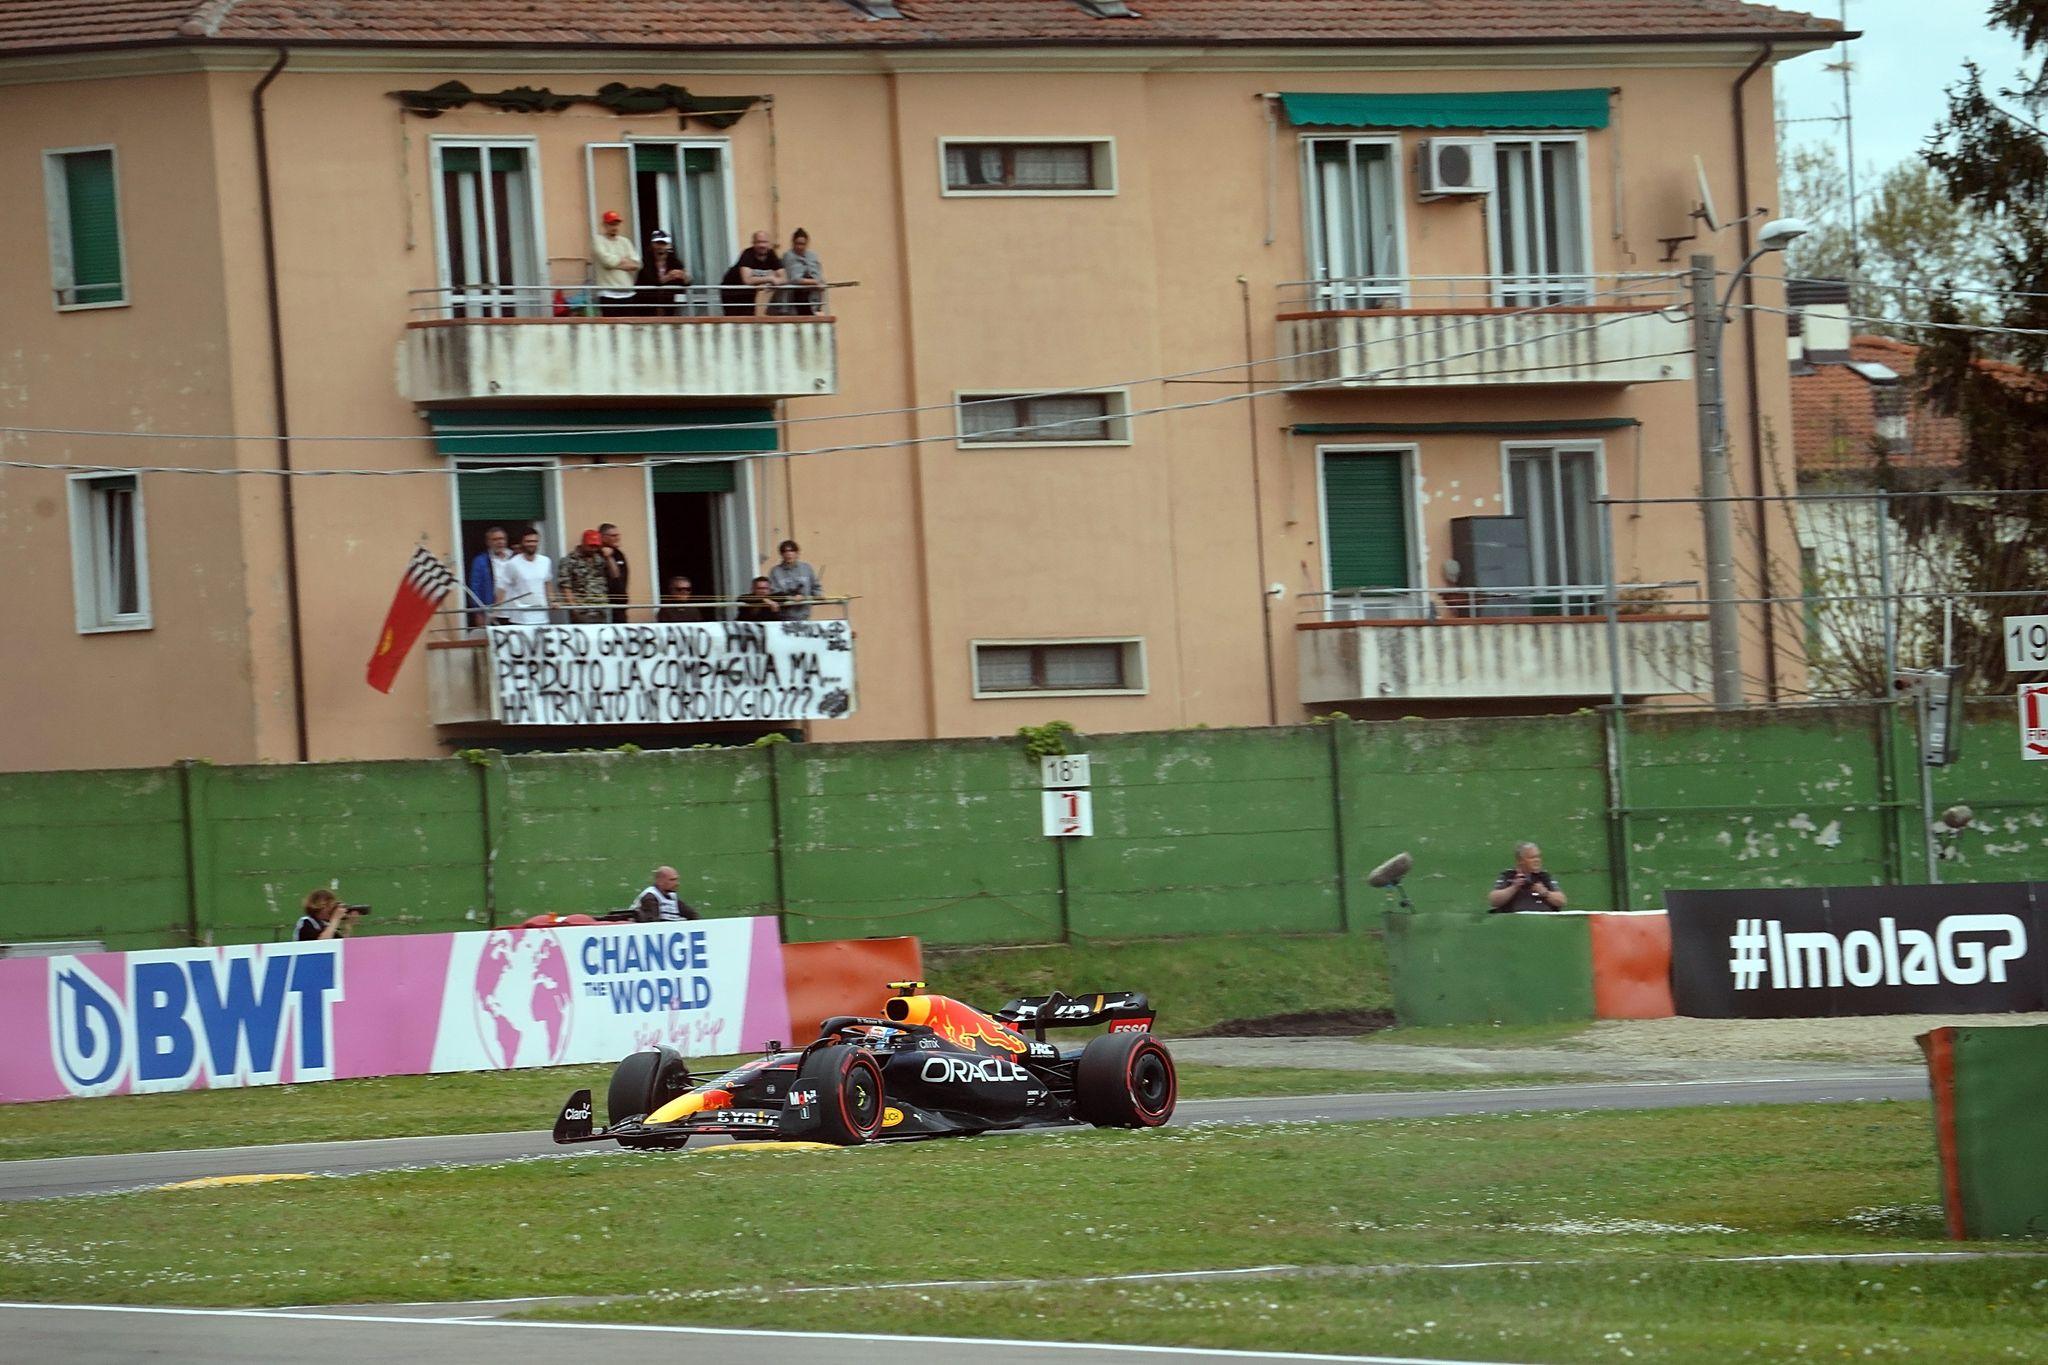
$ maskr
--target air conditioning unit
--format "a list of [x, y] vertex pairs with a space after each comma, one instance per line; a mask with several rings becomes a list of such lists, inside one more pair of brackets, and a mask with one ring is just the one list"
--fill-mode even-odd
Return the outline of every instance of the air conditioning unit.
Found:
[[1418, 192], [1425, 197], [1489, 194], [1494, 190], [1494, 159], [1490, 140], [1469, 138], [1432, 138], [1421, 141], [1417, 174]]

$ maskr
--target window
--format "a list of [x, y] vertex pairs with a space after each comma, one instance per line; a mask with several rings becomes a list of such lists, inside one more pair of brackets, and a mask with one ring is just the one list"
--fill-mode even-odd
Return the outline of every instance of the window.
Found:
[[[1585, 447], [1510, 447], [1507, 452], [1508, 513], [1528, 519], [1533, 585], [1598, 585], [1602, 577], [1599, 559], [1596, 500], [1600, 493], [1599, 448]], [[1600, 598], [1597, 590], [1582, 597], [1575, 594], [1552, 603], [1573, 612], [1591, 612]]]
[[1582, 139], [1570, 138], [1496, 139], [1496, 190], [1494, 194], [1494, 243], [1500, 300], [1504, 304], [1543, 305], [1585, 303], [1590, 296], [1586, 231]]
[[[730, 210], [730, 162], [727, 144], [636, 140], [622, 146], [631, 153], [633, 237], [644, 247], [655, 227], [669, 230], [676, 252], [698, 287], [684, 292], [679, 305], [685, 314], [704, 315], [721, 311], [714, 287], [737, 255]], [[592, 219], [596, 211], [596, 172], [593, 168]], [[592, 153], [607, 145], [593, 144]]]
[[1308, 224], [1313, 307], [1347, 309], [1401, 306], [1404, 296], [1398, 181], [1398, 143], [1391, 139], [1315, 138], [1305, 141], [1306, 174], [1305, 197]]
[[105, 147], [44, 153], [44, 166], [54, 302], [62, 310], [125, 305], [126, 301], [114, 150]]
[[941, 144], [944, 194], [1074, 195], [1111, 194], [1115, 191], [1113, 145], [1108, 139], [1011, 141], [946, 139]]
[[526, 145], [435, 143], [437, 204], [445, 310], [450, 317], [544, 316], [552, 312], [551, 293], [544, 287], [530, 150]]
[[978, 642], [973, 643], [974, 693], [977, 698], [1044, 693], [1085, 694], [1142, 694], [1145, 689], [1142, 640], [1134, 639]]
[[1032, 395], [976, 393], [959, 396], [959, 440], [962, 445], [1122, 445], [1129, 444], [1128, 395], [1121, 391]]
[[1413, 525], [1412, 449], [1390, 450], [1332, 450], [1321, 453], [1322, 532], [1328, 615], [1333, 619], [1404, 617], [1428, 613], [1423, 595], [1414, 592], [1417, 537]]
[[142, 500], [138, 479], [132, 475], [74, 476], [70, 482], [74, 595], [77, 628], [83, 633], [148, 629], [152, 626], [147, 573], [146, 546]]

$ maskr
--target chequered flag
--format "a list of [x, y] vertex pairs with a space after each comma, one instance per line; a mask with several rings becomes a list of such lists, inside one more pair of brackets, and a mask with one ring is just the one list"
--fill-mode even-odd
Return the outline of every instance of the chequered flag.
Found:
[[403, 661], [441, 603], [455, 587], [456, 575], [440, 560], [422, 547], [416, 547], [395, 595], [367, 669], [367, 680], [372, 687], [388, 694]]

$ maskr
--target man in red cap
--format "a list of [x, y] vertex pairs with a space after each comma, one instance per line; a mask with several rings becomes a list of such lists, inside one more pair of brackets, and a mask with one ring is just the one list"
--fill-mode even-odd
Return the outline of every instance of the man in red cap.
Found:
[[607, 210], [602, 214], [600, 231], [593, 239], [592, 257], [600, 311], [606, 317], [629, 317], [635, 313], [633, 287], [642, 263], [633, 242], [622, 234], [622, 217], [616, 210]]
[[564, 558], [558, 574], [557, 589], [559, 599], [570, 608], [569, 619], [574, 624], [600, 624], [609, 620], [609, 581], [602, 552], [603, 539], [599, 531], [592, 529], [584, 531], [577, 549]]

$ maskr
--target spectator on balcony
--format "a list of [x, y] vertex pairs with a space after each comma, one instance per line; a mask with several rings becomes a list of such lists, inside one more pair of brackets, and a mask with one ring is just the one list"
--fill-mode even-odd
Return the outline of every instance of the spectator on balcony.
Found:
[[822, 585], [818, 572], [800, 557], [800, 548], [794, 540], [783, 540], [778, 547], [780, 562], [769, 569], [768, 580], [773, 591], [782, 603], [782, 620], [807, 620], [811, 613], [810, 600], [822, 597]]
[[549, 608], [554, 599], [553, 579], [554, 565], [550, 557], [539, 554], [540, 537], [538, 531], [528, 528], [517, 538], [518, 552], [498, 564], [496, 583], [496, 604], [500, 609], [494, 614], [501, 623], [515, 625], [546, 625], [550, 619]]
[[607, 210], [602, 216], [600, 230], [592, 241], [592, 259], [600, 312], [606, 317], [626, 317], [634, 314], [634, 284], [642, 264], [634, 244], [622, 235], [623, 217], [615, 210]]
[[601, 624], [609, 619], [609, 582], [602, 553], [602, 535], [593, 528], [584, 532], [578, 546], [562, 561], [557, 580], [558, 599], [569, 608], [569, 621], [578, 624]]
[[1515, 846], [1515, 866], [1501, 873], [1488, 896], [1489, 910], [1494, 913], [1562, 910], [1568, 900], [1553, 876], [1543, 869], [1540, 846], [1526, 840]]
[[693, 281], [688, 269], [675, 254], [672, 236], [664, 229], [656, 228], [650, 236], [637, 279], [638, 312], [645, 316], [673, 317], [677, 315], [682, 289]]
[[483, 551], [474, 557], [469, 568], [466, 586], [473, 606], [479, 609], [470, 612], [470, 625], [481, 629], [488, 623], [491, 613], [487, 610], [496, 599], [496, 575], [499, 565], [511, 555], [507, 533], [502, 527], [494, 526], [485, 531]]
[[628, 620], [626, 605], [630, 600], [630, 564], [620, 545], [621, 536], [617, 524], [603, 523], [597, 528], [600, 538], [599, 552], [602, 558], [607, 580], [607, 596], [613, 607], [610, 617], [612, 622], [622, 624]]
[[781, 257], [775, 250], [768, 232], [758, 231], [753, 234], [750, 247], [743, 251], [721, 280], [722, 311], [729, 316], [765, 315], [778, 287], [786, 283], [787, 277]]
[[685, 575], [672, 575], [669, 580], [656, 619], [662, 623], [694, 623], [714, 619], [715, 608], [694, 598], [692, 579]]
[[738, 619], [744, 622], [773, 622], [783, 619], [783, 606], [774, 594], [771, 580], [764, 575], [753, 579], [748, 594], [739, 600]]
[[790, 250], [781, 256], [787, 283], [774, 310], [777, 314], [792, 316], [815, 315], [822, 312], [824, 277], [821, 263], [810, 247], [810, 236], [804, 228], [798, 228], [792, 237]]

